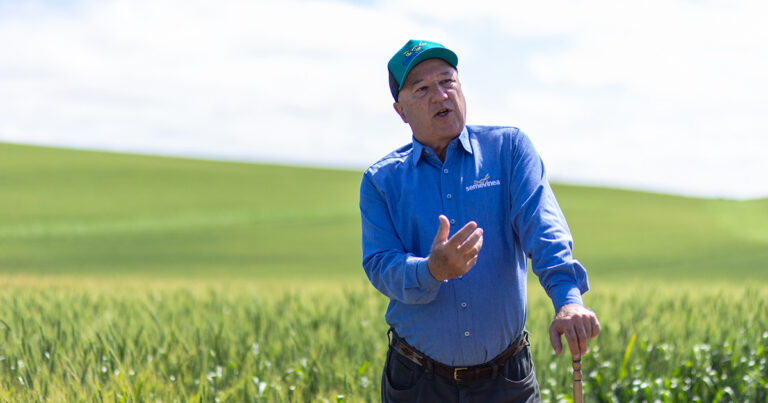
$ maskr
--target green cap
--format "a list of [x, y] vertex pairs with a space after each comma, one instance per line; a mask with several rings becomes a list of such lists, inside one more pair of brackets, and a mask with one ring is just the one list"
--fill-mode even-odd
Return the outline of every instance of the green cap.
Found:
[[458, 59], [455, 53], [438, 43], [420, 40], [410, 40], [391, 58], [388, 64], [390, 87], [392, 94], [396, 101], [398, 100], [398, 95], [408, 74], [416, 65], [425, 60], [433, 58], [438, 58], [443, 60], [452, 66], [457, 67]]

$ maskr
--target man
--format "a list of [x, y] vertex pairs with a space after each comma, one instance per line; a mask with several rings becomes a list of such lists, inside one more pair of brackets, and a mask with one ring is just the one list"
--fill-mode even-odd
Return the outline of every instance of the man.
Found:
[[413, 142], [391, 153], [365, 170], [360, 191], [364, 269], [372, 284], [390, 299], [385, 319], [390, 326], [390, 345], [382, 378], [382, 400], [388, 402], [434, 401], [445, 402], [541, 401], [525, 331], [527, 258], [554, 305], [556, 314], [550, 329], [550, 340], [557, 355], [562, 351], [561, 337], [564, 333], [574, 360], [587, 352], [587, 339], [598, 335], [600, 328], [596, 315], [582, 304], [581, 294], [589, 290], [585, 270], [571, 255], [572, 241], [569, 229], [547, 181], [542, 162], [526, 135], [514, 127], [465, 126], [466, 104], [457, 73], [458, 56], [438, 43], [411, 40], [390, 59], [388, 66], [395, 111], [412, 130]]

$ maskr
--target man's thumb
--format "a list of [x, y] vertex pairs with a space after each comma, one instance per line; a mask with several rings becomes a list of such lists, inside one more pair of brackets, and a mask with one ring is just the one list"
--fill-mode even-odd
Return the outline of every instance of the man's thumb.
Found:
[[434, 244], [445, 242], [447, 241], [450, 230], [450, 223], [445, 215], [439, 215], [439, 226], [434, 242]]
[[563, 347], [562, 342], [561, 335], [556, 329], [553, 322], [549, 329], [550, 342], [557, 356], [561, 353]]

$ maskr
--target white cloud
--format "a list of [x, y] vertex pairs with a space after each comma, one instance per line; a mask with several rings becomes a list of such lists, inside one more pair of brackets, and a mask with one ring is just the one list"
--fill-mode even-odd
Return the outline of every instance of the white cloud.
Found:
[[602, 1], [506, 2], [474, 1], [463, 7], [436, 1], [416, 2], [396, 1], [365, 5], [332, 1], [230, 2], [114, 0], [105, 2], [85, 1], [66, 6], [41, 3], [0, 3], [0, 140], [94, 148], [361, 168], [411, 138], [408, 129], [392, 111], [386, 80], [385, 60], [410, 37], [440, 41], [459, 53], [461, 74], [469, 105], [470, 123], [518, 125], [530, 134], [546, 161], [553, 179], [641, 188], [707, 196], [755, 197], [768, 195], [768, 168], [759, 153], [768, 148], [768, 137], [758, 134], [768, 123], [768, 82], [763, 77], [768, 68], [768, 32], [760, 26], [767, 12], [761, 2], [714, 3], [658, 0], [638, 3]]

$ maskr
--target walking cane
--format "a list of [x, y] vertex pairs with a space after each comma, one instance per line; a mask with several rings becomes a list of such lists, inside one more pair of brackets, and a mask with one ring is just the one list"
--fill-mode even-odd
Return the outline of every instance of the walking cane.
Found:
[[582, 377], [581, 366], [581, 358], [577, 359], [574, 359], [572, 364], [573, 368], [573, 395], [574, 403], [583, 403]]

